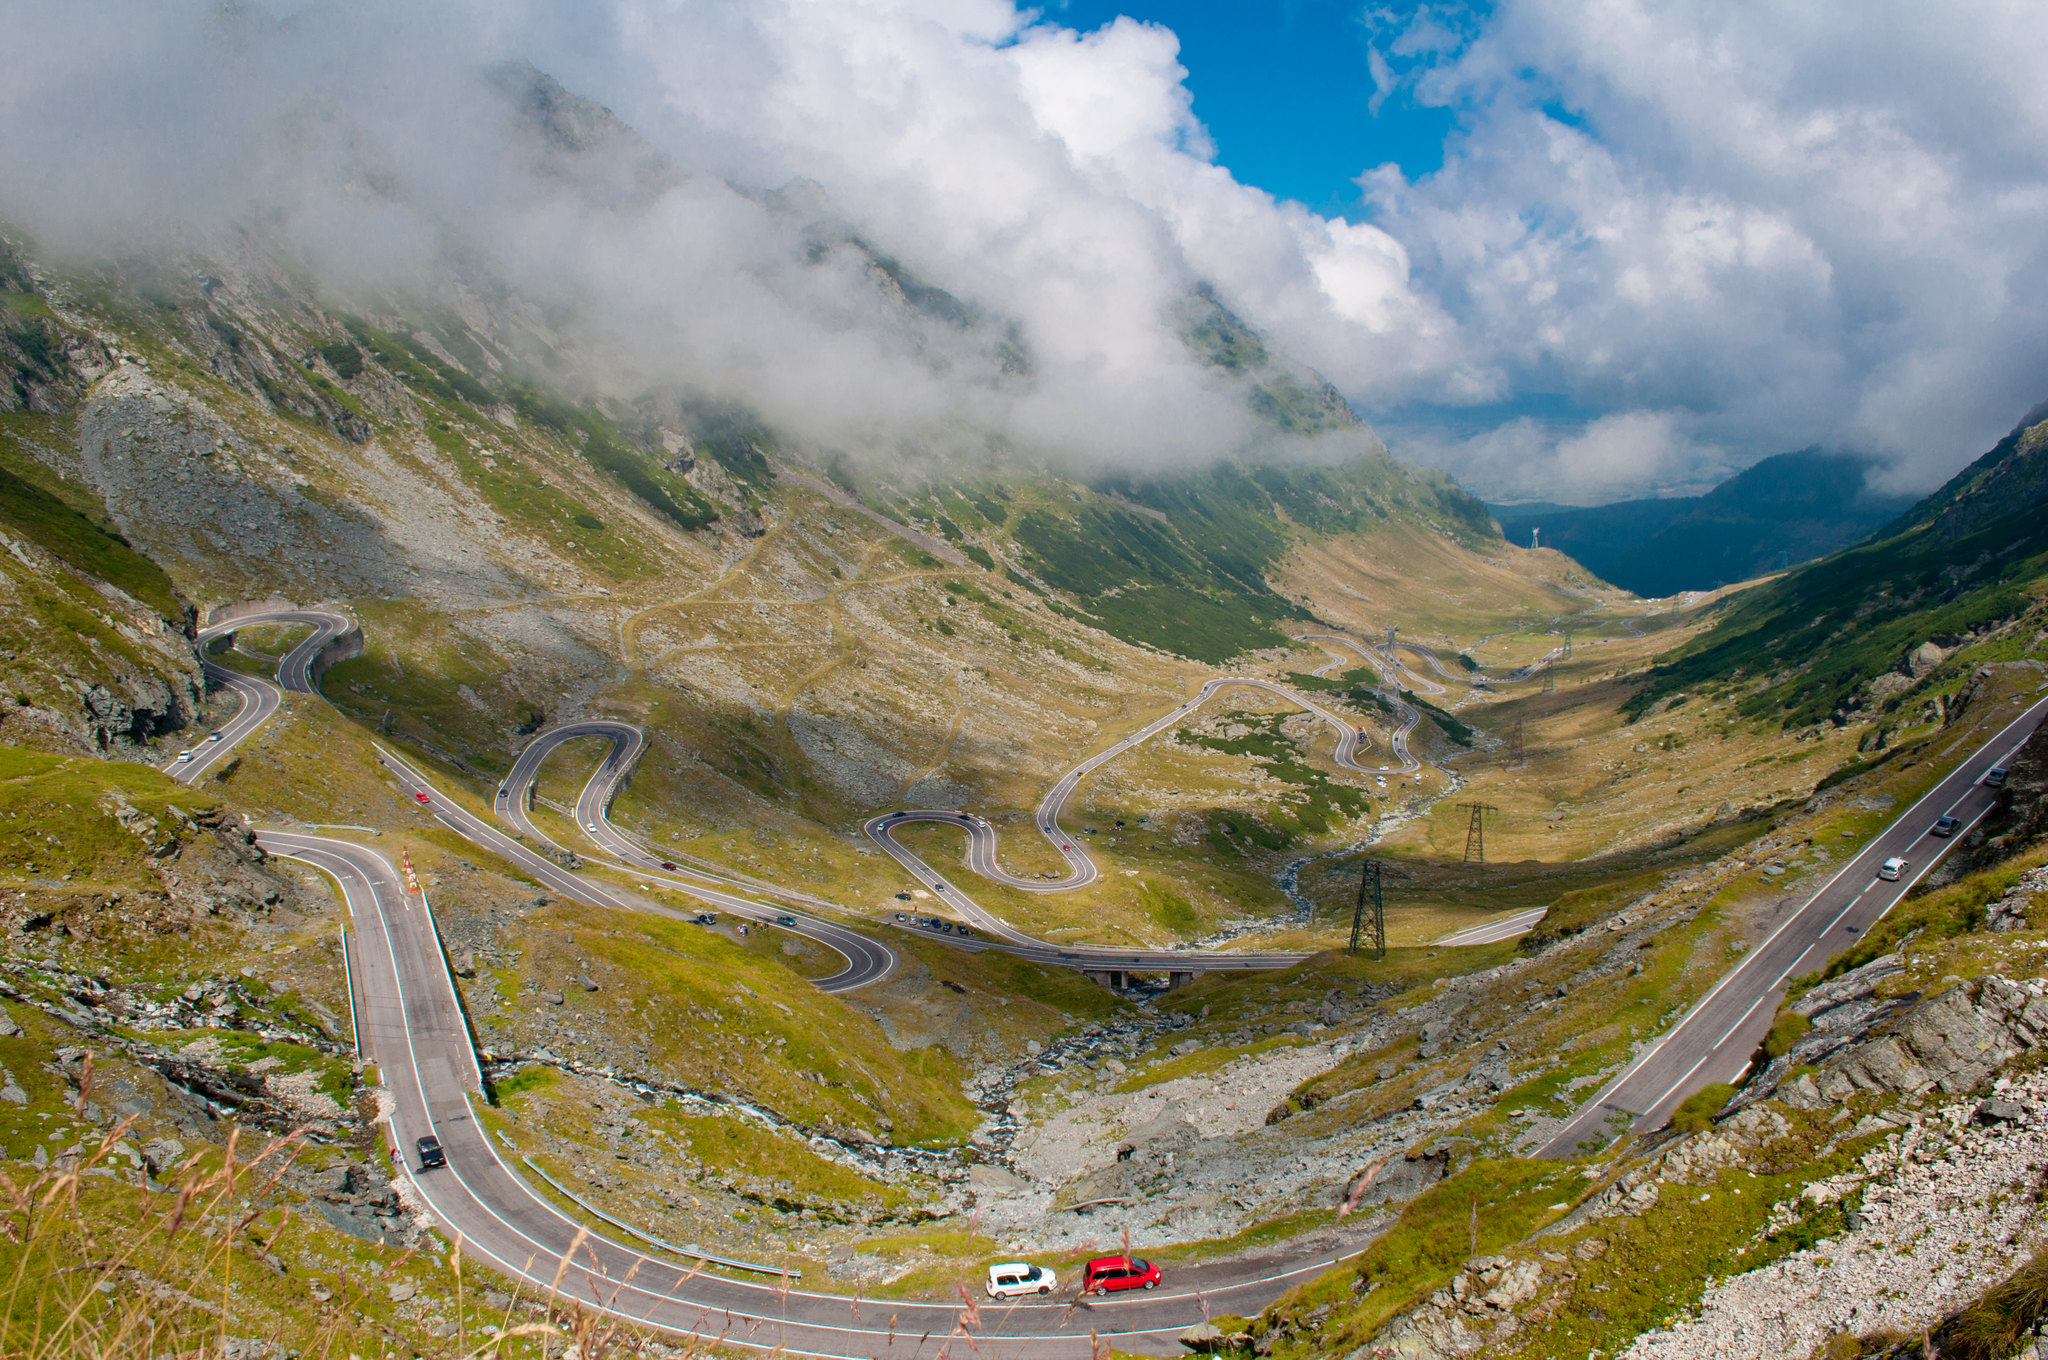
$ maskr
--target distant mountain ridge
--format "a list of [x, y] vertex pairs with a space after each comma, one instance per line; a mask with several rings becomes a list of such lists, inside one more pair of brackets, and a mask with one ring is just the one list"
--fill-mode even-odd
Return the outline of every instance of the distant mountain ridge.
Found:
[[1738, 685], [1746, 690], [1740, 707], [1752, 716], [1778, 715], [1786, 725], [1803, 725], [1880, 707], [1895, 713], [1954, 680], [1945, 668], [1914, 659], [1928, 642], [1944, 654], [2013, 634], [2030, 636], [2048, 622], [2043, 596], [2048, 583], [2048, 403], [2043, 403], [1987, 453], [1869, 539], [1725, 601], [1718, 624], [1660, 662], [1629, 704], [1632, 713], [1699, 687]]
[[1810, 449], [1768, 457], [1702, 496], [1630, 501], [1595, 507], [1545, 506], [1492, 506], [1508, 541], [1526, 547], [1533, 529], [1540, 530], [1540, 544], [1567, 553], [1603, 579], [1650, 598], [1690, 590], [1710, 590], [1807, 561], [1852, 543], [1890, 522], [1913, 505], [1913, 498], [1872, 493], [1865, 480], [1869, 464], [1859, 457]]

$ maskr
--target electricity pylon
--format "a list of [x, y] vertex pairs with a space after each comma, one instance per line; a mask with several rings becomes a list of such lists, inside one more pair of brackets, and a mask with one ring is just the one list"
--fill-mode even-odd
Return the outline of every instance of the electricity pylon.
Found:
[[1371, 899], [1370, 931], [1377, 958], [1383, 961], [1386, 955], [1385, 923], [1382, 880], [1383, 876], [1382, 862], [1375, 858], [1367, 858], [1362, 862], [1359, 888], [1350, 938], [1348, 954], [1356, 956], [1362, 935], [1367, 927], [1366, 905], [1369, 888]]
[[1469, 811], [1468, 831], [1463, 862], [1484, 865], [1484, 815], [1498, 811], [1494, 806], [1481, 803], [1462, 803], [1457, 805]]

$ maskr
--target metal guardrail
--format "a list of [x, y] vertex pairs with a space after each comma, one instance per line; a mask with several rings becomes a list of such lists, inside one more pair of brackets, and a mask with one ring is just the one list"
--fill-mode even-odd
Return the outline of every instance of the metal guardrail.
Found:
[[522, 1154], [521, 1161], [555, 1190], [584, 1210], [609, 1224], [679, 1256], [698, 1260], [708, 1264], [796, 1279], [802, 1277], [800, 1270], [747, 1262], [707, 1253], [696, 1247], [678, 1246], [619, 1219], [594, 1206], [557, 1181], [530, 1157]]

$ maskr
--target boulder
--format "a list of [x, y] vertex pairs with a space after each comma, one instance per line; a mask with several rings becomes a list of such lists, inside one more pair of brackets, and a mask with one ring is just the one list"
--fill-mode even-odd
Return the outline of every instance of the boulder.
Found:
[[2020, 1122], [2026, 1112], [2018, 1103], [1998, 1096], [1981, 1101], [1973, 1113], [1973, 1121], [1982, 1125]]
[[990, 1164], [976, 1164], [967, 1170], [967, 1183], [977, 1189], [1002, 1193], [1012, 1193], [1028, 1189], [1030, 1184], [1002, 1166]]
[[1227, 1344], [1226, 1334], [1211, 1323], [1203, 1322], [1181, 1332], [1177, 1339], [1184, 1347], [1193, 1352], [1207, 1354], [1222, 1350]]
[[1939, 666], [1948, 657], [1948, 652], [1932, 640], [1922, 643], [1906, 657], [1906, 668], [1915, 680], [1923, 678]]

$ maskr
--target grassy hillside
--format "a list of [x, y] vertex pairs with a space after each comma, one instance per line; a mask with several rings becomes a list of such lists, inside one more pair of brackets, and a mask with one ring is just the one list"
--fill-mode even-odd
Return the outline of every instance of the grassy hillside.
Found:
[[1716, 626], [1660, 662], [1627, 707], [1633, 715], [1698, 686], [1737, 685], [1743, 692], [1739, 707], [1749, 716], [1776, 716], [1787, 726], [1810, 724], [1875, 701], [1894, 709], [1909, 700], [1918, 686], [1892, 683], [1881, 696], [1866, 688], [1889, 671], [1924, 684], [1931, 676], [1905, 676], [1908, 654], [1930, 641], [1945, 649], [2025, 630], [2022, 621], [2038, 614], [2048, 561], [2048, 413], [2038, 409], [2000, 443], [1875, 538], [1755, 589], [1732, 596]]
[[1526, 545], [1533, 529], [1541, 530], [1541, 543], [1571, 555], [1601, 577], [1649, 598], [1690, 590], [1709, 590], [1809, 560], [1841, 547], [1888, 522], [1911, 505], [1910, 498], [1877, 495], [1865, 485], [1866, 461], [1811, 449], [1765, 459], [1700, 497], [1631, 501], [1596, 507], [1542, 506], [1495, 507], [1494, 512], [1508, 541]]

